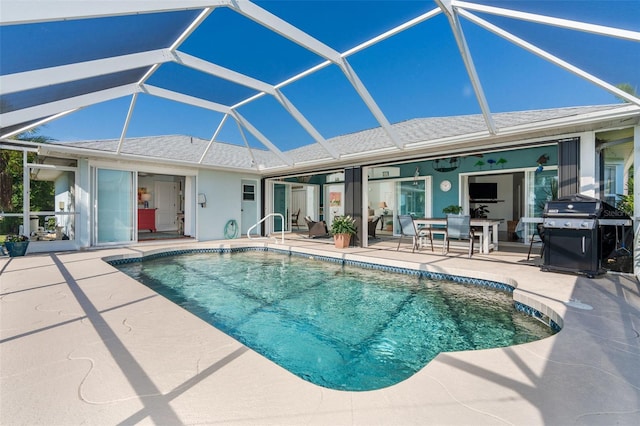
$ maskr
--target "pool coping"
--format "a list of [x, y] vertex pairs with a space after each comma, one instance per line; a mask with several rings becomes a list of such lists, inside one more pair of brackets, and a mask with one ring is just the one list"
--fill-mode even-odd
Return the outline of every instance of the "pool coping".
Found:
[[339, 255], [334, 253], [315, 254], [295, 247], [284, 248], [280, 246], [274, 247], [267, 245], [246, 245], [238, 246], [230, 245], [229, 247], [199, 248], [185, 248], [177, 250], [172, 248], [157, 249], [149, 253], [140, 253], [133, 255], [120, 255], [108, 256], [102, 259], [113, 266], [171, 256], [198, 253], [236, 253], [250, 251], [263, 251], [311, 258], [322, 261], [393, 273], [408, 275], [416, 275], [424, 278], [437, 279], [458, 283], [468, 284], [502, 291], [509, 292], [513, 299], [515, 309], [541, 322], [555, 332], [561, 331], [563, 322], [562, 317], [544, 302], [516, 292], [517, 282], [511, 279], [507, 279], [508, 283], [499, 281], [487, 275], [483, 278], [452, 274], [441, 270], [436, 271], [423, 268], [419, 265], [401, 264], [393, 261], [385, 262], [381, 258], [374, 262], [369, 259], [355, 258], [348, 254]]
[[[156, 423], [163, 424], [445, 424], [638, 424], [640, 419], [640, 338], [640, 288], [635, 277], [608, 274], [598, 279], [544, 272], [523, 262], [521, 255], [497, 252], [486, 256], [440, 255], [374, 247], [337, 250], [329, 246], [297, 240], [282, 244], [238, 240], [203, 243], [167, 243], [74, 252], [31, 255], [22, 258], [0, 259], [0, 320], [0, 358], [2, 362], [0, 386], [0, 424]], [[488, 279], [514, 284], [514, 297], [550, 308], [563, 320], [563, 330], [550, 337], [534, 342], [504, 348], [442, 353], [409, 379], [387, 388], [362, 393], [329, 390], [302, 380], [195, 317], [104, 262], [102, 258], [139, 256], [172, 249], [249, 247], [267, 247], [354, 261], [366, 261], [388, 266]]]

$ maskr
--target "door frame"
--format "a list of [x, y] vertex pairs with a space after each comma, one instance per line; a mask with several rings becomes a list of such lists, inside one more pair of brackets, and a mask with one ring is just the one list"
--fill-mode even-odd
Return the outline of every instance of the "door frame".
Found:
[[[504, 174], [524, 173], [524, 184], [522, 190], [522, 216], [516, 220], [521, 221], [524, 217], [530, 220], [523, 223], [523, 244], [529, 244], [531, 235], [535, 226], [535, 220], [540, 219], [529, 216], [529, 210], [530, 204], [527, 192], [531, 184], [531, 177], [538, 167], [522, 167], [519, 168], [488, 170], [460, 173], [459, 176], [459, 205], [463, 207], [463, 211], [469, 211], [470, 206], [468, 194], [468, 181], [470, 176], [486, 176]], [[558, 166], [554, 165], [544, 167], [545, 171], [555, 170], [557, 175], [558, 170]]]

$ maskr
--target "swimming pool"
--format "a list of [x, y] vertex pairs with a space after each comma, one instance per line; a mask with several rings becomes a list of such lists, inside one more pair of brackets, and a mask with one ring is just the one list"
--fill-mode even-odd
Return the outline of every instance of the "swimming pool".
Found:
[[159, 258], [117, 266], [124, 272], [305, 380], [328, 388], [346, 390], [372, 390], [392, 385], [410, 377], [441, 352], [501, 347], [537, 340], [554, 334], [550, 327], [514, 309], [511, 293], [446, 281], [339, 265], [301, 257], [262, 251], [250, 251], [241, 253], [198, 253]]

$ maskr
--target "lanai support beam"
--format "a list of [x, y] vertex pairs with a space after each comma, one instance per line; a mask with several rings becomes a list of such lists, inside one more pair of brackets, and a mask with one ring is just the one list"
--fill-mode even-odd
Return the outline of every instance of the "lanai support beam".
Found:
[[224, 105], [203, 99], [177, 92], [150, 85], [143, 85], [141, 91], [148, 94], [186, 104], [209, 110], [210, 110], [226, 114], [230, 113], [230, 108]]
[[64, 111], [54, 115], [39, 120], [35, 122], [30, 123], [22, 127], [13, 130], [4, 134], [0, 134], [0, 139], [9, 138], [18, 135], [31, 129], [36, 128], [53, 121], [57, 120], [57, 119], [72, 113], [78, 109], [72, 109], [70, 110]]
[[178, 11], [198, 9], [220, 6], [228, 6], [232, 4], [233, 0], [168, 0], [158, 1], [138, 0], [116, 1], [82, 1], [74, 0], [52, 1], [32, 1], [28, 2], [21, 0], [3, 0], [0, 21], [1, 25], [27, 24], [32, 23], [82, 19], [149, 13]]
[[121, 135], [118, 145], [116, 153], [119, 154], [121, 153], [122, 146], [124, 142], [133, 113], [137, 99], [139, 93], [135, 93], [132, 98], [125, 121]]
[[344, 57], [338, 52], [287, 22], [256, 5], [251, 2], [243, 2], [237, 1], [232, 8], [239, 13], [281, 35], [289, 40], [326, 59], [339, 66], [349, 81], [353, 86], [363, 101], [398, 148], [402, 148], [403, 144], [398, 136], [355, 72], [348, 63]]
[[266, 147], [270, 150], [282, 160], [286, 165], [291, 166], [294, 164], [292, 160], [275, 146], [269, 139], [260, 132], [244, 117], [236, 110], [231, 110], [230, 112], [237, 122], [238, 122], [243, 126], [250, 132]]
[[98, 103], [122, 97], [128, 96], [140, 91], [138, 84], [127, 84], [125, 85], [64, 99], [52, 102], [5, 113], [0, 115], [0, 121], [3, 127], [8, 127], [29, 122], [42, 117], [49, 117], [64, 112], [81, 108]]
[[460, 1], [453, 0], [452, 5], [457, 8], [484, 13], [537, 23], [584, 32], [634, 41], [640, 41], [640, 34], [639, 32], [612, 27], [593, 24], [535, 14], [508, 9]]
[[489, 132], [494, 135], [498, 133], [494, 122], [478, 75], [469, 50], [456, 12], [452, 6], [452, 0], [435, 0], [444, 12], [448, 19], [462, 58], [473, 87], [486, 124]]
[[614, 95], [640, 106], [640, 98], [623, 91], [601, 79], [566, 61], [508, 32], [482, 19], [470, 12], [461, 10], [459, 13], [466, 18], [480, 26], [518, 46], [558, 66], [608, 91]]
[[229, 116], [229, 114], [225, 114], [219, 124], [217, 128], [206, 147], [201, 157], [198, 162], [198, 164], [202, 164], [205, 158], [212, 146], [217, 136], [223, 127], [225, 123]]
[[341, 69], [360, 97], [397, 148], [403, 149], [404, 145], [400, 137], [390, 123], [366, 88], [350, 65], [346, 59], [343, 59], [340, 65]]
[[318, 40], [273, 14], [251, 2], [233, 1], [232, 9], [252, 20], [279, 34], [287, 39], [324, 58], [336, 64], [340, 62], [340, 54], [336, 51]]
[[339, 158], [339, 154], [326, 140], [284, 94], [280, 90], [276, 90], [275, 97], [289, 114], [313, 137], [315, 141], [323, 147], [332, 158], [337, 159]]
[[159, 49], [150, 51], [76, 63], [28, 71], [0, 76], [0, 85], [3, 95], [47, 86], [52, 86], [73, 81], [140, 68], [149, 67], [153, 65], [173, 61], [173, 57], [168, 49]]

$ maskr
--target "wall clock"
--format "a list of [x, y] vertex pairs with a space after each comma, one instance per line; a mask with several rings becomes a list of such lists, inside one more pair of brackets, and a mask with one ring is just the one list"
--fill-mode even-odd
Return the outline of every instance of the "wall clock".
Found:
[[451, 188], [451, 182], [448, 180], [443, 180], [440, 184], [440, 189], [444, 192], [448, 192]]

